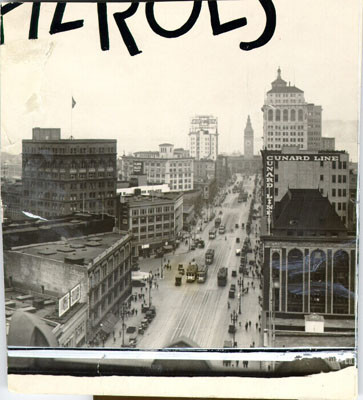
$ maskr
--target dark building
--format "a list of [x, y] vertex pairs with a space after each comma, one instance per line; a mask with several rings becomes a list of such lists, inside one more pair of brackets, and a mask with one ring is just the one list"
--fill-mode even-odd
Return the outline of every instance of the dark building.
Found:
[[225, 185], [230, 178], [231, 177], [231, 173], [229, 165], [229, 156], [219, 155], [217, 156], [216, 165], [216, 181], [218, 186], [222, 186]]
[[316, 313], [322, 315], [326, 318], [337, 318], [353, 319], [355, 312], [356, 242], [355, 236], [349, 236], [347, 229], [330, 203], [317, 189], [290, 189], [281, 200], [275, 204], [269, 231], [261, 235], [264, 248], [264, 310], [276, 313], [276, 317], [293, 318], [303, 319], [305, 314]]
[[94, 213], [107, 213], [115, 216], [116, 206], [116, 184], [117, 180], [116, 159], [116, 140], [100, 139], [60, 139], [60, 129], [50, 129], [34, 128], [32, 140], [23, 140], [22, 176], [23, 182], [23, 209], [28, 212], [46, 218], [70, 214], [79, 211], [86, 211]]
[[15, 220], [25, 219], [26, 218], [22, 211], [23, 209], [22, 205], [23, 191], [22, 181], [16, 181], [14, 182], [6, 180], [1, 182], [1, 195], [2, 199], [3, 215], [4, 221], [10, 220], [14, 221]]

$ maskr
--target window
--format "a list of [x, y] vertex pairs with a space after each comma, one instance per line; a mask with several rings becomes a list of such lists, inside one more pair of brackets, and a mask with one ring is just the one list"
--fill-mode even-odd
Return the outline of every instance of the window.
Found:
[[336, 175], [332, 175], [332, 183], [336, 183]]
[[292, 108], [290, 115], [291, 122], [292, 121], [296, 121], [296, 111], [293, 109]]
[[332, 197], [336, 197], [336, 189], [332, 189]]
[[273, 121], [273, 112], [274, 111], [270, 110], [268, 112], [268, 121]]
[[281, 112], [278, 108], [276, 111], [275, 118], [276, 121], [281, 121]]
[[278, 188], [275, 188], [274, 191], [274, 195], [277, 196], [278, 196]]
[[342, 192], [342, 196], [345, 197], [346, 195], [346, 189], [343, 189]]
[[343, 183], [346, 183], [346, 177], [347, 179], [346, 175], [343, 175], [342, 177]]
[[278, 180], [278, 176], [279, 175], [275, 174], [275, 181], [277, 184]]
[[341, 210], [342, 206], [341, 208], [342, 203], [340, 202], [336, 203], [338, 204], [338, 210]]
[[324, 175], [320, 175], [320, 181], [324, 181]]
[[320, 167], [323, 167], [324, 165], [324, 161], [320, 161]]
[[338, 175], [338, 183], [342, 183], [342, 176], [340, 175]]
[[342, 190], [340, 189], [338, 189], [338, 197], [341, 197], [342, 195]]
[[336, 169], [336, 162], [334, 161], [332, 161], [332, 169]]
[[345, 211], [346, 211], [346, 203], [342, 203], [342, 210]]
[[342, 168], [345, 169], [347, 168], [347, 164], [346, 161], [343, 161], [342, 164]]
[[286, 109], [284, 110], [283, 111], [283, 121], [288, 121], [288, 110]]
[[299, 121], [303, 121], [303, 111], [304, 110], [300, 109], [298, 111], [298, 119]]

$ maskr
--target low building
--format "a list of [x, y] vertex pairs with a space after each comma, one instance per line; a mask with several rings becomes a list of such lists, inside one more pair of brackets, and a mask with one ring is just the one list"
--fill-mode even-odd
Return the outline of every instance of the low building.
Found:
[[[87, 325], [85, 329], [85, 341], [89, 343], [100, 342], [104, 336], [110, 333], [118, 318], [120, 307], [128, 298], [131, 293], [131, 234], [119, 233], [106, 233], [66, 239], [59, 241], [33, 244], [25, 246], [14, 247], [4, 252], [4, 271], [6, 288], [19, 292], [30, 293], [38, 298], [45, 299], [50, 299], [56, 302], [57, 306], [58, 317], [71, 315], [75, 302], [84, 303], [87, 307]], [[69, 337], [65, 345], [74, 345], [74, 341]]]
[[183, 227], [183, 193], [154, 193], [148, 196], [120, 196], [118, 215], [118, 225], [119, 229], [132, 232], [133, 238], [133, 247], [132, 251], [134, 256], [150, 256], [154, 254], [156, 250], [162, 247], [173, 245]]
[[136, 176], [146, 175], [148, 185], [168, 184], [171, 191], [187, 191], [193, 189], [194, 170], [193, 167], [193, 158], [189, 157], [188, 153], [182, 149], [174, 149], [174, 145], [167, 143], [159, 145], [159, 152], [137, 152], [130, 156], [121, 156], [121, 163], [120, 179], [129, 181]]
[[149, 185], [133, 187], [121, 188], [117, 189], [117, 194], [123, 196], [143, 195], [150, 195], [153, 193], [166, 193], [170, 192], [170, 187], [166, 184], [162, 184], [158, 185]]

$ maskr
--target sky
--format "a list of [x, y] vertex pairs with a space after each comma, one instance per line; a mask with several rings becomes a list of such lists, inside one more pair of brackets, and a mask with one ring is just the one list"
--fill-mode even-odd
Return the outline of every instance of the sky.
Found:
[[[265, 16], [258, 0], [218, 1], [221, 22], [243, 17], [247, 18], [247, 26], [213, 37], [207, 3], [203, 2], [200, 16], [191, 30], [179, 38], [167, 39], [155, 34], [148, 25], [145, 15], [145, 5], [141, 3], [136, 13], [126, 21], [142, 54], [130, 56], [123, 42], [112, 14], [126, 9], [128, 4], [108, 4], [108, 22], [110, 34], [110, 51], [100, 51], [96, 4], [68, 4], [64, 16], [65, 21], [84, 19], [84, 26], [76, 30], [50, 35], [49, 30], [55, 7], [53, 3], [41, 4], [38, 40], [27, 40], [32, 4], [24, 4], [4, 16], [5, 43], [1, 48], [1, 138], [2, 150], [15, 154], [21, 152], [21, 140], [31, 138], [33, 127], [60, 127], [64, 138], [103, 138], [118, 139], [118, 155], [141, 150], [156, 150], [159, 143], [170, 142], [179, 147], [188, 147], [189, 120], [193, 115], [210, 114], [219, 118], [219, 151], [230, 153], [237, 151], [243, 152], [243, 131], [249, 114], [255, 133], [255, 154], [262, 146], [262, 107], [265, 94], [276, 77], [278, 65], [282, 70], [282, 78], [305, 91], [305, 100], [323, 107], [323, 136], [336, 135], [339, 149], [348, 150], [353, 160], [357, 160], [356, 123], [358, 119], [359, 89], [359, 32], [360, 2], [356, 0], [306, 0], [294, 1], [274, 0], [277, 17], [276, 31], [271, 41], [264, 46], [247, 52], [240, 50], [238, 43], [257, 39], [265, 27]], [[175, 29], [184, 24], [192, 8], [191, 2], [155, 4], [155, 16], [160, 25], [167, 29]], [[324, 125], [324, 121], [343, 121], [337, 129], [324, 129], [333, 126], [331, 122]], [[77, 105], [72, 109], [72, 95]]]

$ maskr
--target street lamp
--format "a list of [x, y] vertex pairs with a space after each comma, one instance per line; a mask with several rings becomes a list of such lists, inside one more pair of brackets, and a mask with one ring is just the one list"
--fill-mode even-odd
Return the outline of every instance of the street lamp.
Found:
[[151, 292], [153, 277], [152, 271], [149, 271], [149, 309], [151, 306]]
[[235, 337], [236, 327], [236, 323], [238, 319], [238, 315], [234, 309], [233, 312], [231, 314], [231, 321], [233, 324], [233, 347], [235, 347]]
[[124, 339], [125, 337], [125, 324], [124, 322], [127, 310], [126, 309], [126, 304], [127, 303], [123, 302], [121, 308], [120, 316], [122, 320], [122, 347], [125, 347]]
[[238, 278], [239, 294], [239, 308], [238, 313], [241, 314], [241, 303], [242, 293], [242, 289], [243, 281], [241, 277]]

